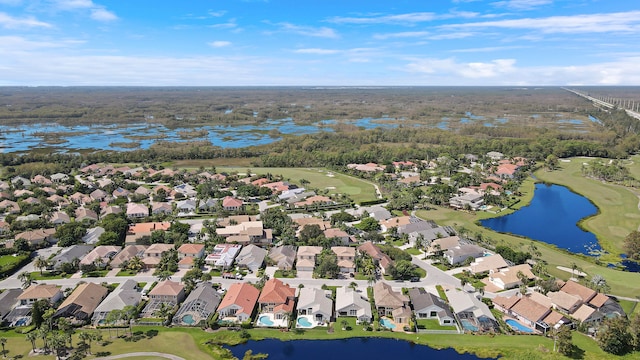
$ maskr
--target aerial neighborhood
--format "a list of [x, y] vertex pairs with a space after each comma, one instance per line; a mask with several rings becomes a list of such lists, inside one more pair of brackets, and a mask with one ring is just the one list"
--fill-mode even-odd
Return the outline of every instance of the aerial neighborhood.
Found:
[[578, 270], [565, 282], [550, 275], [533, 247], [527, 254], [480, 238], [463, 229], [416, 217], [415, 209], [428, 209], [431, 203], [467, 212], [484, 211], [499, 212], [517, 199], [519, 185], [534, 163], [522, 157], [509, 158], [496, 151], [486, 154], [418, 161], [403, 160], [387, 164], [351, 164], [336, 170], [361, 179], [373, 180], [391, 190], [389, 197], [358, 204], [344, 194], [306, 186], [310, 181], [286, 179], [279, 175], [231, 172], [214, 169], [173, 169], [156, 166], [117, 166], [104, 163], [88, 164], [67, 173], [44, 174], [13, 174], [0, 183], [2, 257], [15, 259], [12, 267], [3, 266], [0, 319], [8, 327], [40, 326], [43, 312], [53, 308], [53, 319], [66, 318], [72, 325], [102, 328], [132, 322], [142, 325], [196, 326], [214, 328], [243, 326], [285, 329], [303, 329], [360, 326], [368, 331], [464, 333], [513, 333], [546, 335], [564, 326], [594, 335], [603, 319], [626, 315], [621, 306], [601, 288], [584, 282]]

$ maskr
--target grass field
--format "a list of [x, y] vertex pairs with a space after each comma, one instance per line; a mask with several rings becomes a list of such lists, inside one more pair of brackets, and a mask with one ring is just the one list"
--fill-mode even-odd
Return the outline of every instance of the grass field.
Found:
[[[324, 169], [316, 168], [249, 168], [253, 174], [268, 174], [281, 175], [290, 182], [300, 185], [299, 179], [305, 179], [310, 182], [305, 188], [316, 188], [320, 190], [328, 190], [329, 194], [343, 193], [348, 195], [356, 202], [368, 201], [377, 199], [373, 184], [363, 180]], [[218, 167], [218, 171], [246, 173], [248, 168], [246, 167]]]
[[59, 279], [70, 278], [72, 274], [65, 274], [54, 272], [43, 271], [41, 274], [40, 271], [34, 271], [36, 272], [31, 272], [32, 279], [35, 280], [44, 280]]
[[[585, 220], [581, 224], [587, 230], [595, 234], [602, 248], [611, 254], [602, 259], [614, 262], [618, 261], [619, 254], [623, 252], [622, 245], [624, 238], [633, 230], [637, 230], [640, 223], [640, 212], [638, 208], [638, 196], [628, 188], [604, 183], [581, 175], [581, 165], [592, 160], [585, 158], [573, 158], [560, 163], [561, 170], [551, 172], [543, 170], [536, 172], [536, 176], [541, 180], [566, 186], [578, 193], [590, 199], [599, 209], [600, 213]], [[637, 172], [636, 168], [640, 168], [640, 164], [634, 163], [631, 167]]]
[[439, 225], [448, 225], [457, 228], [464, 227], [471, 234], [480, 234], [485, 238], [491, 238], [496, 245], [506, 245], [521, 251], [528, 251], [529, 245], [534, 243], [543, 256], [540, 257], [548, 263], [547, 269], [552, 275], [565, 280], [569, 278], [571, 274], [555, 268], [559, 266], [571, 267], [573, 262], [590, 276], [597, 274], [603, 275], [611, 287], [611, 293], [616, 295], [633, 297], [640, 296], [640, 288], [628, 284], [634, 284], [638, 281], [640, 274], [620, 271], [595, 264], [595, 259], [582, 255], [571, 254], [565, 251], [544, 243], [512, 235], [498, 233], [478, 225], [476, 220], [491, 215], [484, 213], [474, 214], [452, 210], [448, 208], [436, 208], [432, 210], [417, 210], [416, 215], [424, 219], [436, 221]]

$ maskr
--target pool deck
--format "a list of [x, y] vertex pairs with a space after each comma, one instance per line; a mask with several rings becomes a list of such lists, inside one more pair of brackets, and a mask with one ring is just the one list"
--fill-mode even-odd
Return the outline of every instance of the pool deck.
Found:
[[[385, 319], [394, 325], [395, 325], [395, 328], [389, 330], [396, 332], [404, 332], [404, 328], [405, 324], [396, 323], [394, 320], [385, 316], [384, 316], [380, 318], [380, 320]], [[380, 326], [384, 328], [388, 329], [390, 328], [388, 328], [380, 323]]]
[[[510, 316], [505, 316], [503, 319], [507, 325], [508, 326], [512, 328], [513, 330], [523, 334], [527, 334], [536, 335], [541, 333], [537, 330], [532, 328], [531, 327], [524, 324], [520, 321]], [[505, 321], [510, 320], [511, 320], [519, 324], [523, 327], [531, 330], [533, 332], [528, 332], [519, 330]]]
[[[318, 323], [318, 322], [314, 320], [314, 316], [312, 315], [301, 315], [296, 318], [295, 327], [298, 328], [305, 329], [309, 329], [317, 327], [328, 327], [327, 323]], [[311, 325], [312, 326], [304, 326], [299, 324], [297, 320], [297, 319], [301, 318], [305, 318]]]
[[[260, 327], [287, 327], [289, 322], [285, 319], [275, 319], [275, 318], [273, 313], [262, 313], [257, 316], [258, 321], [257, 319], [255, 326]], [[265, 324], [260, 321], [260, 318], [265, 316], [269, 318], [269, 320], [274, 324], [270, 325]]]

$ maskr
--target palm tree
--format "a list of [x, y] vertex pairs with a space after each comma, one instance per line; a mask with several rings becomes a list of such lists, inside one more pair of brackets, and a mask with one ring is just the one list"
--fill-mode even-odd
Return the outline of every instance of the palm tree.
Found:
[[168, 271], [162, 271], [157, 274], [158, 281], [164, 281], [170, 279], [172, 275], [172, 273]]
[[42, 327], [37, 330], [37, 336], [43, 340], [43, 348], [46, 352], [48, 348], [48, 344], [47, 340], [49, 332], [49, 329], [45, 327]]
[[[115, 310], [110, 311], [105, 320], [105, 322], [111, 326], [112, 327], [118, 323], [122, 318], [122, 310], [118, 309], [113, 309]], [[116, 326], [116, 337], [118, 337], [118, 329]]]
[[40, 275], [44, 274], [43, 273], [43, 269], [47, 268], [49, 265], [49, 263], [44, 257], [40, 256], [36, 258], [34, 262], [34, 267], [40, 270]]
[[154, 312], [154, 315], [160, 317], [163, 321], [163, 325], [167, 325], [173, 309], [174, 308], [166, 303], [161, 303], [159, 308]]
[[79, 338], [87, 347], [85, 352], [85, 356], [87, 354], [91, 354], [91, 341], [93, 338], [93, 334], [92, 334], [88, 332], [82, 332], [79, 334]]
[[60, 331], [67, 336], [67, 340], [69, 343], [69, 347], [72, 348], [72, 336], [75, 331], [70, 321], [66, 318], [59, 318], [57, 322], [57, 326]]
[[18, 279], [22, 282], [22, 289], [26, 289], [35, 283], [31, 274], [31, 273], [24, 271], [26, 272], [23, 272], [18, 275]]
[[66, 353], [66, 344], [67, 338], [65, 334], [58, 332], [52, 332], [50, 338], [50, 342], [52, 347], [56, 352], [56, 359], [62, 359]]
[[35, 354], [36, 348], [36, 339], [38, 338], [38, 334], [34, 331], [32, 331], [28, 333], [27, 332], [25, 340], [30, 341], [32, 346], [32, 350]]
[[355, 282], [351, 282], [348, 287], [352, 289], [353, 290], [355, 290], [358, 286], [359, 285]]
[[1, 339], [0, 337], [0, 344], [2, 348], [2, 357], [5, 358], [6, 358], [6, 353], [5, 346], [7, 342], [7, 338], [2, 337]]
[[136, 307], [132, 305], [126, 305], [122, 310], [122, 319], [126, 321], [129, 327], [130, 336], [132, 336], [132, 321], [138, 316], [138, 312]]
[[126, 269], [136, 272], [136, 273], [140, 271], [140, 270], [144, 268], [144, 264], [139, 256], [134, 256], [129, 262]]
[[578, 268], [578, 265], [574, 262], [571, 263], [572, 273], [572, 278], [575, 278], [575, 272]]

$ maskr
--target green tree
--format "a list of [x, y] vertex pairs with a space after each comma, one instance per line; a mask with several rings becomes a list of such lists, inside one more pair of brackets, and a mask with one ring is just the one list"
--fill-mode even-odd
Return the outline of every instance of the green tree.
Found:
[[337, 277], [340, 272], [340, 269], [337, 262], [337, 257], [335, 253], [329, 249], [324, 249], [318, 256], [317, 264], [314, 269], [315, 277], [322, 278], [328, 278], [332, 279]]
[[558, 168], [559, 161], [557, 156], [553, 154], [549, 154], [546, 158], [545, 163], [545, 168], [549, 170], [554, 170]]
[[596, 339], [600, 347], [606, 352], [617, 355], [621, 355], [626, 353], [631, 349], [633, 341], [632, 335], [629, 331], [628, 326], [628, 320], [623, 317], [617, 317], [615, 318], [606, 319], [602, 324], [597, 334]]
[[38, 256], [34, 261], [34, 267], [37, 269], [39, 269], [41, 276], [43, 273], [43, 269], [47, 268], [49, 266], [49, 262], [43, 257], [42, 256]]
[[371, 217], [367, 217], [367, 218], [362, 219], [360, 223], [355, 225], [356, 228], [363, 231], [367, 232], [380, 230], [380, 225], [376, 219]]
[[306, 244], [310, 243], [321, 236], [325, 236], [319, 225], [315, 224], [311, 224], [313, 225], [305, 225], [300, 232], [299, 237], [300, 237], [300, 241]]
[[628, 257], [635, 260], [640, 260], [640, 232], [635, 230], [626, 236], [623, 245], [623, 247]]
[[31, 273], [24, 271], [26, 272], [23, 272], [18, 275], [18, 279], [21, 281], [23, 290], [24, 289], [26, 289], [36, 282], [35, 281], [32, 276]]
[[32, 331], [28, 333], [27, 332], [25, 339], [25, 340], [30, 342], [32, 347], [32, 350], [35, 354], [36, 348], [36, 341], [38, 337], [38, 335], [36, 331]]
[[399, 279], [404, 280], [409, 279], [418, 275], [416, 270], [416, 266], [409, 261], [405, 260], [399, 260], [393, 265], [389, 266], [389, 272], [393, 279]]
[[56, 231], [55, 236], [58, 240], [58, 246], [65, 247], [71, 246], [80, 242], [83, 236], [85, 236], [87, 228], [82, 222], [69, 222], [71, 223], [64, 224], [58, 227]]
[[6, 351], [5, 347], [7, 342], [7, 338], [2, 337], [1, 339], [0, 337], [0, 344], [2, 348], [2, 357], [5, 358], [6, 358]]
[[570, 356], [573, 352], [573, 348], [572, 335], [571, 330], [566, 326], [562, 326], [557, 330], [555, 330], [555, 342], [557, 346], [557, 351], [566, 356]]

